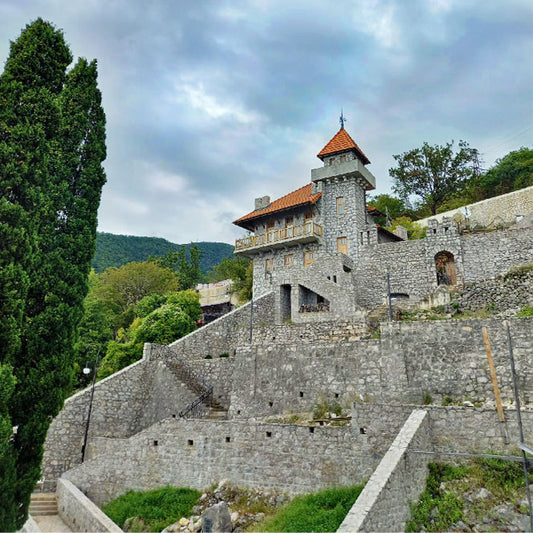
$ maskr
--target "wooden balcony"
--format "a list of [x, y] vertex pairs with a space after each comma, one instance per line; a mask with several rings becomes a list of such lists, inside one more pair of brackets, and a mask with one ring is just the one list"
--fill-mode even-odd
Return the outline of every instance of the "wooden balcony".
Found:
[[266, 249], [272, 249], [294, 244], [301, 244], [320, 240], [322, 236], [322, 227], [314, 222], [310, 221], [300, 225], [287, 227], [270, 231], [264, 234], [254, 235], [237, 240], [235, 244], [235, 253], [245, 255], [252, 254], [256, 251], [262, 251]]

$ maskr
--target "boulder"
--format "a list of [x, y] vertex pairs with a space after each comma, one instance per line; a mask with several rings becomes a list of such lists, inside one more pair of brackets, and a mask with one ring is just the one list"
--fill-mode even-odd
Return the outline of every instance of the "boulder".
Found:
[[202, 515], [202, 524], [203, 522], [202, 530], [203, 532], [218, 533], [231, 533], [233, 528], [229, 508], [226, 502], [220, 502], [208, 508]]

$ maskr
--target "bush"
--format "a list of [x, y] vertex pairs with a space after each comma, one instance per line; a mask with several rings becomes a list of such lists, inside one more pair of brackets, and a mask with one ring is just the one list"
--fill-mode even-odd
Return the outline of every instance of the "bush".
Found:
[[336, 531], [362, 490], [364, 485], [327, 489], [310, 495], [298, 497], [277, 512], [263, 523], [253, 527], [254, 531], [275, 532], [327, 532]]
[[169, 486], [145, 492], [129, 491], [101, 508], [116, 524], [122, 527], [127, 519], [133, 517], [139, 517], [145, 522], [145, 531], [159, 532], [182, 517], [190, 516], [193, 508], [201, 494], [198, 490], [186, 488], [176, 488]]
[[519, 317], [533, 317], [533, 306], [524, 306], [517, 314], [516, 316]]

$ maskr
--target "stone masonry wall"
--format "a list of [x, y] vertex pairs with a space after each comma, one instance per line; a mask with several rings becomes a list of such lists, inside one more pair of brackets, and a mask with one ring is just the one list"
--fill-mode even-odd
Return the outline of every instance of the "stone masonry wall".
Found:
[[275, 488], [294, 493], [310, 492], [322, 487], [353, 484], [367, 479], [377, 463], [362, 434], [353, 433], [349, 427], [314, 427], [230, 421], [167, 419], [128, 439], [100, 439], [100, 443], [94, 441], [100, 452], [96, 458], [66, 473], [65, 477], [101, 506], [129, 489], [145, 490], [169, 484], [176, 486], [190, 486], [201, 490], [225, 478], [238, 486], [251, 487]]
[[[233, 388], [230, 412], [235, 417], [271, 416], [277, 413], [309, 411], [323, 398], [346, 405], [357, 399], [421, 404], [427, 392], [439, 404], [446, 395], [459, 400], [483, 402], [494, 398], [481, 330], [484, 325], [488, 330], [503, 402], [510, 402], [513, 396], [508, 357], [506, 330], [500, 320], [453, 320], [426, 322], [401, 322], [383, 326], [381, 339], [350, 342], [242, 346], [236, 353], [233, 381], [242, 385]], [[533, 318], [512, 320], [511, 329], [520, 388], [524, 403], [533, 403], [533, 370], [529, 362], [533, 348]]]
[[[470, 225], [473, 227], [477, 226], [486, 227], [496, 227], [502, 225], [510, 225], [516, 223], [516, 216], [524, 216], [533, 213], [533, 185], [526, 188], [468, 205], [470, 213]], [[425, 227], [430, 219], [436, 219], [440, 221], [445, 217], [452, 217], [457, 214], [461, 214], [464, 208], [459, 208], [453, 210], [438, 214], [419, 221], [417, 222]]]
[[429, 440], [427, 413], [423, 410], [414, 410], [410, 415], [390, 447], [337, 531], [339, 533], [353, 533], [361, 531], [376, 532], [386, 532], [404, 530], [403, 526], [410, 515], [410, 501], [416, 501], [424, 488], [428, 470], [429, 456], [412, 455], [408, 453], [410, 449], [429, 449]]

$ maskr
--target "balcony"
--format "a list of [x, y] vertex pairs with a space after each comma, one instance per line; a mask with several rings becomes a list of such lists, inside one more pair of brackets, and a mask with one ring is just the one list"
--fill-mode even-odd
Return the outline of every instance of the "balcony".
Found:
[[264, 234], [254, 235], [237, 240], [235, 246], [235, 253], [245, 255], [252, 254], [256, 251], [278, 248], [293, 244], [301, 244], [315, 241], [319, 241], [322, 236], [322, 227], [314, 222], [310, 221], [300, 225], [287, 227], [270, 231]]

